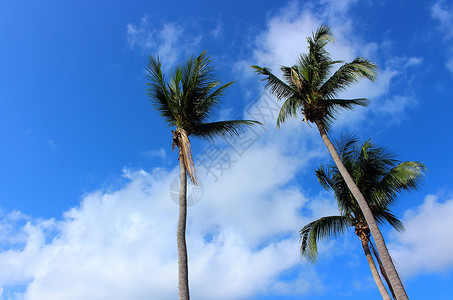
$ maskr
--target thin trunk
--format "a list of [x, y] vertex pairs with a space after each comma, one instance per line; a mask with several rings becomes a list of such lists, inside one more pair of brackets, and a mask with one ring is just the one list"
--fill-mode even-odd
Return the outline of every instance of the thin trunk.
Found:
[[408, 297], [391, 258], [381, 233], [378, 227], [375, 219], [365, 199], [343, 164], [334, 146], [328, 137], [322, 123], [318, 120], [317, 126], [321, 136], [347, 185], [357, 202], [361, 210], [370, 229], [372, 235], [376, 243], [377, 249], [382, 260], [385, 272], [388, 276], [396, 296], [396, 300], [408, 300]]
[[382, 281], [376, 266], [369, 248], [367, 240], [365, 240], [361, 239], [362, 245], [364, 251], [370, 268], [372, 273], [373, 278], [384, 300], [391, 300], [391, 298], [386, 289]]
[[177, 231], [178, 264], [179, 270], [178, 282], [179, 294], [179, 300], [189, 300], [190, 298], [189, 292], [188, 275], [188, 261], [186, 241], [186, 236], [185, 238], [186, 230], [187, 208], [187, 184], [186, 167], [185, 167], [183, 151], [181, 146], [179, 146], [180, 181], [179, 206], [179, 217]]
[[375, 248], [372, 243], [370, 243], [374, 256], [375, 256], [379, 266], [381, 273], [385, 280], [394, 299], [396, 299], [396, 297], [392, 287], [389, 279], [385, 272], [382, 262]]

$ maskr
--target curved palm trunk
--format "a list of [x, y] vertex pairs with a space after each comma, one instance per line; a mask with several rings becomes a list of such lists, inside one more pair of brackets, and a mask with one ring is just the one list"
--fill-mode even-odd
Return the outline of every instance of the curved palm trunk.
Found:
[[361, 239], [362, 245], [364, 251], [374, 280], [384, 300], [391, 300], [391, 298], [386, 289], [382, 281], [372, 256], [370, 249], [369, 249], [367, 240], [365, 240]]
[[347, 185], [357, 202], [362, 212], [369, 227], [376, 244], [378, 251], [383, 263], [384, 269], [389, 278], [392, 287], [395, 293], [397, 300], [408, 300], [408, 297], [391, 258], [382, 235], [378, 227], [375, 219], [365, 199], [343, 164], [334, 146], [328, 137], [323, 125], [319, 120], [316, 124], [322, 138]]
[[179, 147], [180, 180], [179, 207], [179, 217], [177, 231], [178, 264], [179, 272], [178, 278], [179, 298], [181, 300], [189, 300], [190, 298], [189, 292], [188, 275], [188, 261], [186, 241], [185, 233], [186, 233], [187, 205], [187, 182], [186, 169], [184, 161], [184, 157], [182, 147]]

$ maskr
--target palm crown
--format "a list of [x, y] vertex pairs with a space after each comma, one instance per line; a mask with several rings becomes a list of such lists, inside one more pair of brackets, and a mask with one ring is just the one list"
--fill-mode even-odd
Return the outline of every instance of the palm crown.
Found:
[[189, 136], [205, 138], [213, 138], [218, 135], [232, 137], [243, 131], [244, 126], [259, 123], [251, 120], [235, 120], [215, 122], [209, 122], [220, 105], [222, 96], [226, 88], [230, 86], [233, 82], [221, 85], [220, 81], [215, 79], [211, 60], [204, 52], [197, 57], [192, 57], [183, 65], [177, 67], [168, 81], [166, 81], [161, 69], [159, 58], [149, 57], [148, 72], [148, 94], [153, 104], [168, 124], [172, 127], [176, 127], [174, 134], [174, 146], [183, 147], [185, 165], [191, 178], [195, 184], [194, 168], [190, 148]]
[[[367, 100], [363, 98], [355, 99], [336, 99], [337, 94], [363, 77], [375, 80], [376, 65], [366, 59], [359, 57], [348, 63], [332, 60], [325, 48], [328, 42], [335, 41], [328, 26], [323, 25], [311, 37], [307, 38], [309, 53], [301, 54], [297, 64], [291, 67], [282, 66], [283, 80], [274, 75], [270, 69], [257, 66], [252, 66], [258, 74], [266, 76], [263, 80], [267, 80], [266, 87], [279, 99], [284, 101], [277, 120], [278, 127], [289, 117], [295, 117], [299, 111], [303, 116], [306, 122], [320, 123], [326, 131], [329, 131], [331, 123], [335, 118], [337, 110], [341, 108], [351, 109], [356, 105], [367, 105]], [[331, 77], [332, 70], [338, 63], [343, 63]]]
[[[413, 161], [399, 162], [391, 152], [383, 147], [379, 147], [367, 141], [360, 146], [354, 137], [344, 137], [337, 145], [340, 156], [344, 164], [367, 201], [372, 212], [378, 223], [387, 222], [398, 231], [404, 230], [403, 224], [391, 213], [390, 208], [399, 193], [406, 191], [417, 189], [421, 182], [426, 167], [421, 162]], [[322, 165], [315, 171], [320, 183], [326, 190], [333, 190], [341, 216], [331, 216], [322, 218], [308, 224], [301, 230], [300, 235], [302, 240], [301, 249], [301, 254], [314, 262], [317, 257], [317, 240], [338, 235], [346, 231], [349, 226], [354, 226], [356, 234], [362, 238], [369, 239], [369, 229], [364, 217], [355, 199], [349, 190], [343, 178], [334, 163], [326, 166]]]

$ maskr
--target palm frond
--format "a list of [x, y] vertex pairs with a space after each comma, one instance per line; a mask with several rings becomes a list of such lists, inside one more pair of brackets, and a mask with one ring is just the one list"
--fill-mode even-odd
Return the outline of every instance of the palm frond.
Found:
[[190, 122], [201, 122], [210, 117], [210, 113], [216, 110], [220, 103], [220, 97], [224, 89], [232, 83], [223, 86], [219, 91], [210, 98], [209, 96], [217, 86], [221, 85], [220, 81], [216, 80], [214, 77], [214, 70], [212, 66], [212, 59], [209, 58], [204, 50], [197, 58], [192, 56], [186, 63], [181, 72], [182, 74], [182, 80], [183, 110], [182, 114], [184, 115], [186, 120], [190, 120]]
[[[354, 157], [354, 153], [355, 147], [358, 141], [358, 139], [354, 134], [348, 133], [344, 133], [346, 134], [342, 134], [338, 140], [334, 140], [333, 143], [339, 155], [341, 160], [344, 161], [349, 160]], [[331, 164], [332, 167], [335, 164]]]
[[221, 102], [221, 98], [224, 94], [225, 90], [234, 83], [234, 81], [225, 84], [215, 89], [214, 88], [218, 86], [217, 82], [213, 83], [206, 88], [206, 93], [205, 97], [201, 98], [198, 102], [196, 106], [197, 110], [194, 111], [193, 118], [194, 122], [200, 123], [205, 121], [211, 117], [217, 110], [220, 106]]
[[224, 121], [198, 124], [194, 124], [191, 128], [190, 134], [197, 137], [212, 139], [218, 136], [221, 136], [227, 138], [232, 138], [245, 131], [245, 126], [258, 125], [256, 124], [262, 125], [260, 122], [252, 120], [232, 120], [228, 121]]
[[147, 68], [147, 74], [146, 76], [148, 80], [147, 85], [148, 85], [147, 92], [153, 105], [161, 114], [164, 118], [166, 122], [173, 126], [174, 126], [176, 121], [175, 118], [174, 105], [171, 103], [172, 99], [166, 85], [161, 69], [161, 63], [158, 58], [150, 56]]
[[293, 95], [294, 93], [293, 89], [286, 83], [273, 74], [270, 69], [261, 67], [254, 65], [252, 67], [258, 75], [263, 75], [265, 76], [261, 81], [267, 80], [265, 87], [275, 96], [280, 100], [284, 100]]
[[316, 262], [318, 253], [317, 248], [317, 244], [319, 240], [338, 236], [344, 233], [350, 225], [350, 222], [348, 218], [344, 216], [327, 216], [329, 217], [324, 217], [310, 223], [304, 226], [300, 231], [301, 246], [300, 251], [302, 256], [306, 257], [310, 262]]
[[356, 99], [325, 99], [324, 102], [325, 111], [321, 121], [324, 126], [326, 131], [329, 132], [331, 128], [331, 125], [336, 118], [338, 113], [338, 110], [341, 109], [353, 110], [357, 106], [368, 106], [368, 100], [364, 98], [358, 98]]
[[332, 177], [331, 168], [327, 167], [322, 164], [315, 171], [317, 177], [319, 182], [324, 189], [329, 190], [333, 190], [334, 186], [334, 184], [332, 180]]
[[299, 101], [300, 101], [300, 99], [296, 97], [290, 97], [285, 101], [280, 109], [277, 119], [277, 127], [280, 128], [281, 124], [286, 121], [287, 118], [291, 117], [295, 117], [297, 114], [297, 110], [301, 105]]
[[326, 102], [326, 106], [330, 109], [334, 109], [341, 108], [350, 110], [354, 108], [356, 106], [366, 106], [369, 104], [368, 99], [364, 98], [358, 98], [356, 99], [333, 99], [325, 100]]
[[420, 186], [427, 168], [423, 163], [416, 161], [407, 161], [401, 163], [389, 170], [378, 184], [374, 192], [374, 198], [383, 205], [390, 205], [395, 201], [398, 194], [404, 191], [417, 190]]
[[329, 42], [334, 42], [335, 40], [330, 28], [328, 25], [323, 24], [317, 29], [316, 33], [313, 34], [313, 42], [317, 44], [321, 47], [323, 47]]
[[307, 79], [309, 80], [310, 85], [312, 89], [319, 89], [319, 87], [326, 79], [330, 72], [332, 65], [332, 61], [329, 54], [324, 47], [330, 42], [334, 42], [334, 38], [331, 32], [330, 27], [326, 25], [321, 25], [318, 29], [313, 35], [313, 37], [306, 38], [309, 45], [309, 51], [307, 56], [301, 56], [301, 60], [299, 61], [299, 65], [305, 70], [308, 75]]
[[378, 68], [375, 64], [366, 59], [361, 57], [358, 57], [350, 63], [346, 63], [339, 68], [320, 88], [320, 91], [323, 96], [327, 98], [334, 98], [337, 93], [345, 89], [353, 84], [358, 82], [362, 78], [364, 77], [372, 81], [376, 81], [376, 72]]
[[404, 226], [402, 222], [393, 214], [386, 208], [379, 207], [377, 212], [376, 206], [373, 213], [373, 214], [378, 222], [382, 224], [386, 221], [388, 223], [399, 232], [403, 232], [404, 230]]

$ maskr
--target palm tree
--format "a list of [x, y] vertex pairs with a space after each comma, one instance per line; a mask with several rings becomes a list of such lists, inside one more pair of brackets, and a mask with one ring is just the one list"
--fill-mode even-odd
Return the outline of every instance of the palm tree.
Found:
[[[356, 199], [365, 218], [376, 243], [377, 248], [398, 300], [408, 299], [404, 288], [391, 259], [383, 238], [367, 202], [342, 163], [335, 148], [327, 135], [339, 109], [352, 109], [358, 105], [364, 106], [368, 103], [365, 98], [353, 99], [337, 99], [337, 94], [349, 86], [364, 78], [375, 81], [377, 66], [365, 58], [358, 57], [351, 62], [333, 61], [324, 47], [330, 42], [334, 40], [329, 27], [323, 25], [311, 37], [307, 38], [308, 44], [308, 54], [301, 54], [298, 63], [292, 67], [282, 66], [283, 80], [274, 75], [270, 69], [257, 66], [252, 66], [256, 71], [258, 75], [264, 75], [267, 81], [266, 88], [280, 100], [284, 100], [277, 119], [278, 128], [288, 117], [295, 117], [298, 112], [302, 114], [306, 123], [310, 122], [316, 124], [320, 134], [349, 189]], [[331, 75], [333, 67], [341, 62], [343, 64]]]
[[230, 86], [233, 82], [222, 85], [219, 81], [214, 78], [213, 68], [211, 64], [212, 60], [204, 52], [196, 58], [192, 56], [184, 65], [177, 66], [169, 80], [166, 81], [162, 72], [160, 58], [149, 57], [147, 80], [148, 94], [153, 105], [159, 112], [169, 126], [173, 127], [173, 149], [178, 146], [179, 152], [180, 178], [179, 211], [179, 217], [177, 231], [177, 240], [179, 275], [179, 299], [190, 300], [188, 280], [188, 263], [186, 242], [185, 238], [187, 211], [187, 173], [194, 184], [196, 184], [196, 172], [192, 158], [190, 136], [212, 139], [217, 136], [233, 137], [242, 132], [245, 126], [252, 125], [259, 122], [248, 120], [237, 120], [214, 122], [208, 122], [220, 105], [220, 99], [225, 89]]
[[[403, 224], [391, 212], [389, 208], [395, 201], [398, 194], [404, 191], [414, 190], [418, 188], [426, 168], [421, 162], [413, 161], [399, 162], [391, 152], [384, 148], [375, 145], [367, 141], [360, 146], [354, 137], [346, 137], [337, 144], [337, 148], [342, 161], [355, 183], [366, 198], [373, 215], [379, 224], [387, 222], [398, 231], [404, 230]], [[325, 189], [333, 191], [339, 208], [340, 216], [330, 216], [321, 218], [304, 226], [300, 232], [301, 240], [301, 254], [314, 263], [317, 258], [317, 243], [320, 239], [324, 239], [344, 233], [350, 226], [354, 227], [356, 234], [360, 240], [374, 279], [384, 300], [391, 299], [379, 275], [370, 250], [374, 248], [370, 238], [370, 230], [361, 210], [346, 184], [336, 165], [331, 164], [327, 166], [321, 165], [316, 171], [319, 182]], [[373, 251], [379, 264], [380, 260], [379, 256]], [[382, 271], [383, 276], [387, 280], [386, 271]], [[393, 294], [392, 286], [387, 282], [390, 290]]]

